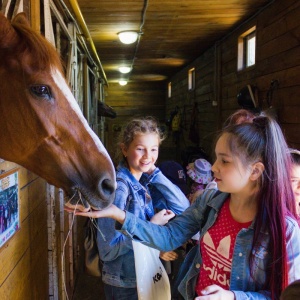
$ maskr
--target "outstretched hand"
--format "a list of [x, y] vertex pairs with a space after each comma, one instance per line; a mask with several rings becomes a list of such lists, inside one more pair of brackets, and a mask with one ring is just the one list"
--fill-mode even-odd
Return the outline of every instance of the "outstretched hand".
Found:
[[170, 251], [166, 252], [160, 251], [160, 253], [159, 257], [163, 259], [165, 261], [173, 261], [177, 259], [178, 258], [178, 254], [174, 251]]
[[151, 218], [150, 222], [154, 224], [161, 225], [165, 225], [171, 219], [176, 215], [170, 210], [163, 209], [157, 213]]
[[102, 210], [91, 210], [87, 212], [83, 212], [78, 210], [74, 210], [74, 209], [67, 206], [64, 207], [64, 210], [70, 213], [74, 213], [75, 215], [87, 217], [92, 218], [102, 218], [106, 217], [111, 218], [117, 221], [122, 224], [124, 223], [125, 217], [126, 216], [125, 212], [116, 206], [112, 204], [111, 206]]
[[232, 291], [226, 290], [225, 290], [219, 286], [214, 284], [214, 285], [207, 286], [206, 288], [201, 291], [201, 295], [195, 298], [195, 300], [222, 300], [224, 299], [229, 300], [233, 300], [235, 299], [235, 295]]

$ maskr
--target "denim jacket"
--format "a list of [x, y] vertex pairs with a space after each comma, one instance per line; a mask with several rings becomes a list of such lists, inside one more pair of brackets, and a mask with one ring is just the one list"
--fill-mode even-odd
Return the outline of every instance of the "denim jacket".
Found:
[[[221, 193], [214, 197], [216, 192], [213, 190], [207, 190], [196, 202], [183, 213], [164, 226], [158, 226], [136, 218], [131, 214], [126, 212], [126, 217], [123, 225], [116, 223], [116, 228], [128, 236], [160, 250], [167, 251], [174, 249], [185, 242], [200, 230], [201, 238], [206, 232], [213, 225], [224, 202], [229, 195], [225, 193]], [[262, 232], [262, 237], [261, 246], [255, 254], [255, 264], [254, 275], [255, 281], [250, 277], [249, 262], [249, 258], [254, 232], [252, 223], [249, 228], [241, 230], [237, 235], [233, 254], [230, 284], [230, 290], [234, 292], [236, 300], [257, 299], [271, 299], [269, 290], [262, 290], [266, 277], [266, 267], [270, 262], [270, 257], [268, 251], [269, 236], [267, 232]], [[300, 230], [298, 224], [288, 216], [286, 219], [286, 232], [289, 275], [289, 283], [300, 278]], [[199, 246], [188, 256], [182, 268], [184, 274], [178, 288], [184, 299], [194, 299], [197, 279], [202, 262]], [[209, 207], [209, 212], [207, 220], [205, 224], [201, 224], [205, 211], [205, 207]]]
[[146, 174], [144, 173], [141, 178], [140, 182], [143, 186], [147, 187], [147, 189], [150, 193], [152, 200], [154, 208], [160, 209], [169, 209], [173, 211], [177, 215], [182, 213], [186, 209], [190, 206], [189, 200], [187, 198], [183, 193], [178, 186], [174, 185], [168, 178], [163, 175], [159, 168], [156, 168], [151, 175]]
[[[171, 209], [176, 213], [181, 213], [189, 206], [189, 202], [181, 190], [165, 177], [157, 167], [150, 176], [143, 176], [139, 183], [125, 166], [121, 163], [117, 169], [117, 186], [114, 204], [123, 210], [129, 211], [140, 220], [150, 220], [154, 213], [154, 208], [158, 207]], [[134, 263], [134, 256], [131, 239], [127, 237], [115, 230], [115, 221], [109, 218], [100, 218], [97, 220], [100, 231], [97, 235], [97, 241], [100, 257], [103, 262], [102, 275], [102, 279], [104, 283], [115, 286], [131, 288], [136, 287], [136, 279]], [[157, 186], [156, 193], [151, 193], [149, 186]], [[146, 188], [151, 195], [151, 198], [146, 196]]]

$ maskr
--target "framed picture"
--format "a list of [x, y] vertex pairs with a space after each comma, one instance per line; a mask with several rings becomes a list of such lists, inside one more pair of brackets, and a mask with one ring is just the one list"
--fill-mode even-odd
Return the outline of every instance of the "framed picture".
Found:
[[19, 191], [18, 168], [0, 175], [0, 248], [18, 231], [20, 227], [19, 212]]

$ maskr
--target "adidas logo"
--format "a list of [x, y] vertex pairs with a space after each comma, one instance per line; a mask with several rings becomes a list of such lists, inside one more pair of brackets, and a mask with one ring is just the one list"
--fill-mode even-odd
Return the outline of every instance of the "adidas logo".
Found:
[[209, 278], [220, 283], [223, 287], [224, 285], [229, 286], [229, 278], [226, 277], [231, 270], [231, 260], [229, 259], [229, 255], [231, 240], [231, 236], [224, 237], [220, 242], [218, 246], [214, 245], [213, 241], [209, 233], [206, 233], [203, 238], [204, 246], [213, 265], [212, 267], [207, 266], [203, 265], [204, 270], [206, 270], [209, 274]]

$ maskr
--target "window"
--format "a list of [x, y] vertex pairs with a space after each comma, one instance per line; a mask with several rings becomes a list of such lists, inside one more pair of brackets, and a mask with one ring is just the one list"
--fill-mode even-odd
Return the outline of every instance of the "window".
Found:
[[241, 35], [238, 40], [238, 70], [242, 70], [255, 64], [256, 46], [256, 28], [255, 26], [250, 29]]
[[168, 85], [168, 98], [171, 98], [171, 82], [169, 82]]
[[188, 73], [188, 90], [193, 90], [195, 87], [195, 68], [193, 68], [189, 70]]

